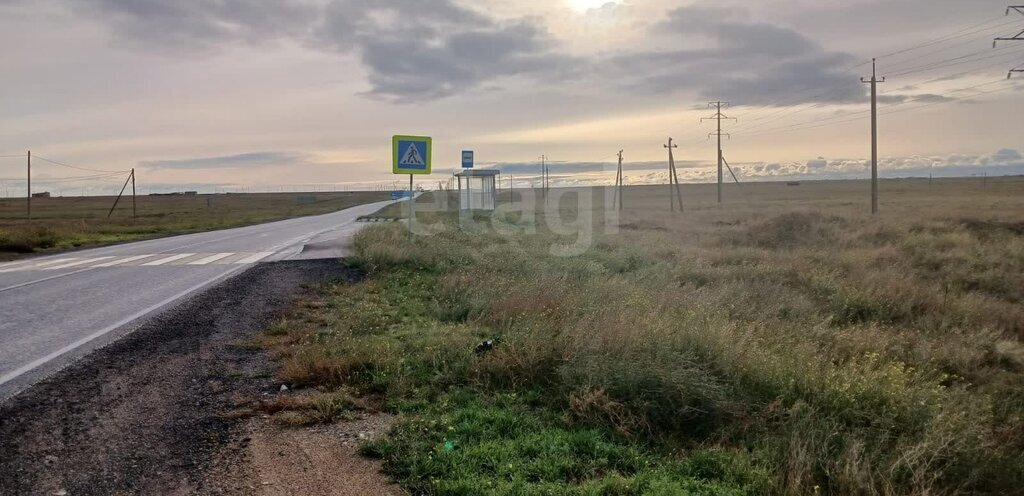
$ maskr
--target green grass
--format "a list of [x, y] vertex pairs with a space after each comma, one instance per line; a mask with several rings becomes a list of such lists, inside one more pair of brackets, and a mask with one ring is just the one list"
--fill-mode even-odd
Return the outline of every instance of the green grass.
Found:
[[[1024, 280], [1013, 275], [1024, 273], [1024, 199], [1021, 182], [1007, 179], [991, 191], [974, 191], [960, 184], [896, 184], [880, 217], [870, 218], [845, 183], [802, 188], [797, 206], [772, 197], [785, 189], [766, 184], [760, 196], [721, 208], [691, 208], [686, 215], [667, 215], [667, 197], [648, 187], [628, 190], [619, 232], [597, 232], [587, 251], [560, 257], [551, 247], [573, 237], [539, 228], [536, 235], [450, 229], [409, 242], [402, 225], [373, 226], [357, 235], [355, 264], [369, 273], [364, 282], [333, 287], [263, 339], [281, 355], [281, 380], [326, 390], [349, 388], [362, 397], [379, 397], [403, 419], [387, 438], [366, 447], [366, 452], [384, 458], [387, 471], [415, 494], [876, 494], [1009, 494], [1024, 488]], [[494, 351], [476, 355], [474, 345], [491, 337], [501, 339]], [[576, 215], [570, 207], [554, 213]]]
[[26, 254], [147, 239], [157, 237], [235, 227], [295, 217], [328, 213], [361, 204], [389, 199], [387, 192], [347, 192], [343, 193], [267, 194], [243, 194], [180, 196], [140, 196], [137, 200], [137, 218], [132, 217], [131, 198], [122, 199], [112, 217], [106, 218], [114, 199], [109, 197], [45, 198], [33, 199], [33, 219], [30, 224], [26, 221], [25, 199], [0, 199], [0, 259], [7, 259]]
[[710, 450], [694, 452], [683, 458], [656, 454], [642, 446], [616, 437], [601, 429], [567, 426], [561, 417], [547, 409], [532, 406], [543, 402], [513, 393], [482, 396], [471, 390], [456, 390], [437, 399], [415, 415], [409, 415], [394, 428], [390, 436], [362, 447], [363, 454], [384, 459], [386, 470], [415, 494], [472, 495], [478, 494], [565, 495], [735, 495], [758, 494], [766, 487], [767, 475], [746, 463], [742, 456]]

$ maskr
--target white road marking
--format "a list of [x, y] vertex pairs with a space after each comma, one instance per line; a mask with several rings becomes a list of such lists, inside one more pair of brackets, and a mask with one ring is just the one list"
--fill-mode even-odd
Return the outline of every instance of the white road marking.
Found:
[[155, 255], [145, 254], [147, 255], [128, 256], [130, 257], [120, 258], [107, 262], [95, 265], [94, 267], [100, 268], [101, 267], [111, 267], [128, 263], [135, 261], [140, 260], [154, 256]]
[[256, 253], [252, 255], [242, 259], [233, 263], [237, 264], [250, 264], [255, 263], [274, 254], [276, 252], [264, 252], [260, 253]]
[[163, 301], [121, 320], [112, 325], [108, 326], [38, 359], [32, 361], [0, 376], [0, 385], [7, 383], [32, 370], [66, 353], [82, 346], [95, 339], [132, 322], [185, 296], [205, 287], [226, 279], [246, 268], [237, 266], [219, 275], [168, 298]]
[[32, 259], [16, 261], [0, 263], [0, 269], [7, 269], [12, 267], [26, 265], [31, 264], [36, 262], [38, 260]]
[[187, 253], [183, 254], [179, 254], [170, 256], [149, 262], [142, 264], [142, 266], [157, 266], [166, 264], [171, 262], [189, 257], [196, 255], [195, 253]]
[[227, 257], [231, 256], [235, 254], [233, 251], [228, 253], [220, 253], [211, 255], [188, 263], [188, 265], [205, 265]]
[[55, 265], [44, 268], [40, 270], [57, 270], [61, 269], [74, 267], [95, 262], [98, 262], [114, 258], [113, 256], [107, 256], [103, 257], [84, 259], [59, 265]]
[[37, 269], [48, 266], [78, 260], [78, 258], [61, 258], [42, 262], [38, 262], [30, 264], [2, 270], [0, 270], [0, 273], [17, 271], [27, 269]]

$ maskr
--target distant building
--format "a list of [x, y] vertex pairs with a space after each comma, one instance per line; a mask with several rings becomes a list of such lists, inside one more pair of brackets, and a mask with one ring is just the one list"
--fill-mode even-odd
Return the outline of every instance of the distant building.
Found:
[[149, 197], [150, 196], [197, 196], [199, 192], [195, 191], [185, 191], [183, 192], [159, 193], [150, 193]]
[[32, 196], [34, 198], [47, 198], [51, 197], [51, 193], [49, 192], [40, 192], [36, 193], [33, 193]]

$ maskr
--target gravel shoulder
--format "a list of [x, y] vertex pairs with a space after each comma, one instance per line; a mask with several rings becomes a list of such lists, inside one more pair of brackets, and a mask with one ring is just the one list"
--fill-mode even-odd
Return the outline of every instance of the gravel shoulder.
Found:
[[369, 414], [348, 424], [301, 430], [284, 430], [259, 417], [238, 419], [225, 414], [241, 401], [276, 393], [279, 386], [272, 379], [273, 364], [267, 355], [247, 343], [313, 284], [357, 276], [337, 260], [306, 260], [261, 264], [152, 318], [132, 334], [93, 353], [0, 405], [0, 495], [52, 494], [87, 495], [112, 494], [399, 494], [379, 472], [379, 466], [356, 455], [354, 443], [344, 444], [351, 433], [370, 435], [385, 430], [390, 418]]

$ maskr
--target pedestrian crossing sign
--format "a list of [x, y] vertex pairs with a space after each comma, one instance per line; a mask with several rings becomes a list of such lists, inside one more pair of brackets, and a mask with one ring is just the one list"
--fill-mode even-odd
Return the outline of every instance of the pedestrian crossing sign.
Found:
[[432, 138], [420, 136], [409, 136], [395, 135], [393, 139], [393, 174], [431, 174], [431, 166]]

